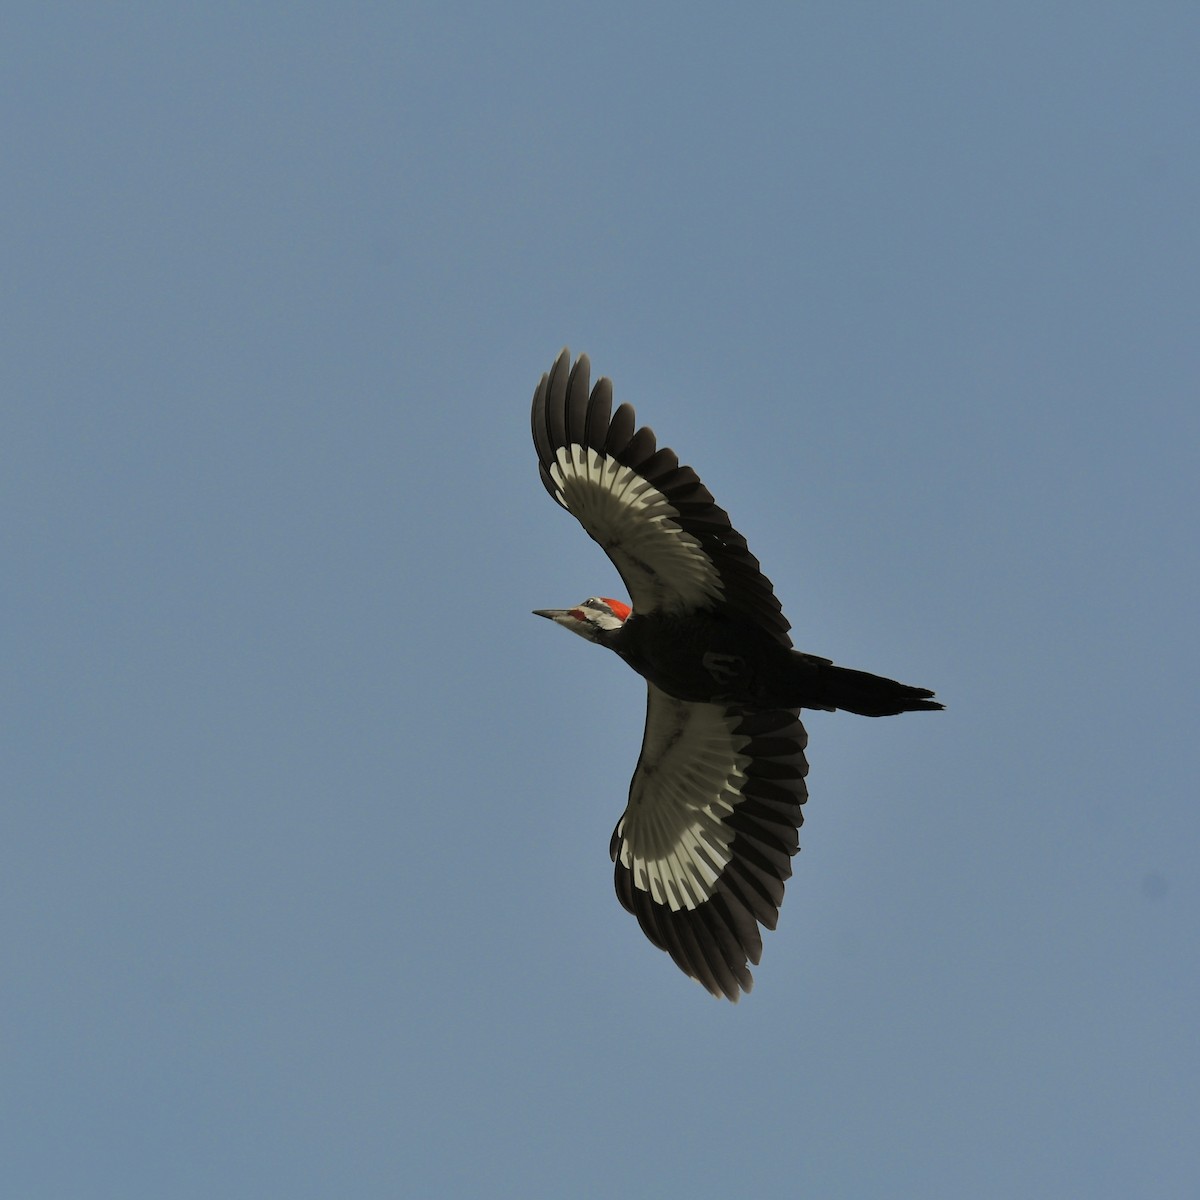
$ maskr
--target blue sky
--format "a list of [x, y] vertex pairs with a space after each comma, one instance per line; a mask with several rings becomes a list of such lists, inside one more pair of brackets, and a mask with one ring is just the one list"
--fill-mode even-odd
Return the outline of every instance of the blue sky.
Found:
[[[926, 5], [10, 5], [0, 27], [4, 316], [0, 324], [4, 802], [0, 809], [0, 1154], [8, 1194], [25, 1198], [745, 1195], [1012, 1197], [1195, 1196], [1200, 1099], [1196, 545], [1200, 281], [1199, 16], [1188, 4]], [[804, 848], [751, 995], [736, 1007], [714, 1001], [647, 944], [613, 897], [607, 847], [638, 754], [644, 687], [621, 663], [529, 614], [621, 588], [604, 556], [542, 491], [527, 427], [532, 388], [563, 344], [581, 352], [702, 477], [763, 561], [804, 649], [938, 690], [947, 712], [882, 721], [812, 713]]]

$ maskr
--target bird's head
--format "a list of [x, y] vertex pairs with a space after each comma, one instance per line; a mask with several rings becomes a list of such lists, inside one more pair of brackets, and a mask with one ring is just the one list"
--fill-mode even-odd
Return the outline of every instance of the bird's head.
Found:
[[592, 642], [608, 644], [631, 614], [630, 606], [616, 599], [600, 597], [590, 597], [574, 608], [559, 610], [534, 610], [534, 614], [547, 618]]

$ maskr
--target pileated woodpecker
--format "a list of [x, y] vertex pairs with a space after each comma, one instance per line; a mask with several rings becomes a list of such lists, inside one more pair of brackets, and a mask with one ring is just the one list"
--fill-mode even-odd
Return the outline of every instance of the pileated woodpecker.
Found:
[[533, 394], [532, 427], [542, 483], [610, 556], [629, 592], [633, 608], [617, 599], [593, 596], [572, 608], [535, 613], [615, 652], [648, 682], [648, 707], [642, 747], [625, 810], [610, 841], [617, 895], [650, 940], [713, 994], [734, 1001], [754, 983], [748, 965], [760, 962], [762, 926], [774, 930], [803, 817], [807, 734], [799, 719], [799, 709], [843, 710], [871, 717], [942, 708], [931, 691], [832, 664], [832, 660], [793, 650], [781, 607], [757, 560], [697, 476], [637, 421], [628, 403], [612, 411], [612, 383], [604, 377], [589, 391], [590, 360], [582, 354], [573, 366], [565, 348]]

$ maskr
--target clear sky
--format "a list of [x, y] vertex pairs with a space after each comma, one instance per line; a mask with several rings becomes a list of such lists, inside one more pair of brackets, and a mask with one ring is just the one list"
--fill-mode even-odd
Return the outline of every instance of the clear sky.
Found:
[[[698, 5], [10, 4], [1, 22], [0, 557], [4, 712], [0, 727], [0, 1172], [3, 1194], [25, 1200], [310, 1197], [1192, 1197], [1200, 1194], [1197, 449], [1200, 444], [1200, 9], [1190, 3]], [[648, 944], [613, 896], [607, 848], [639, 750], [644, 687], [619, 661], [529, 614], [621, 589], [613, 568], [539, 484], [527, 420], [533, 386], [564, 344], [581, 352], [701, 476], [764, 563], [804, 649], [937, 690], [948, 711], [881, 721], [813, 713], [804, 848], [751, 995], [735, 1007], [712, 999]]]

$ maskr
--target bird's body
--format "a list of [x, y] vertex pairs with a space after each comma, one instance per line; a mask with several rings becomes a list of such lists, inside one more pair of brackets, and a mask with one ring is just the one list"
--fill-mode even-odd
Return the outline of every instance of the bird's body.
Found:
[[633, 612], [606, 643], [641, 676], [678, 699], [696, 702], [735, 704], [750, 708], [805, 708], [830, 711], [838, 709], [874, 716], [943, 707], [928, 699], [929, 692], [876, 676], [835, 666], [829, 659], [782, 647], [751, 623], [709, 610], [683, 615], [653, 614], [642, 617]]
[[720, 703], [733, 702], [752, 707], [797, 706], [784, 704], [781, 672], [787, 652], [763, 635], [756, 626], [736, 619], [725, 619], [709, 609], [690, 614], [632, 614], [604, 643], [614, 650], [624, 661], [648, 681], [675, 698], [693, 702]]
[[841, 709], [871, 717], [942, 708], [929, 691], [832, 664], [832, 660], [793, 650], [778, 600], [746, 544], [692, 470], [636, 423], [628, 404], [611, 412], [611, 383], [603, 378], [588, 392], [589, 361], [582, 355], [572, 369], [565, 349], [535, 392], [531, 422], [544, 485], [610, 555], [631, 593], [632, 608], [618, 600], [593, 596], [574, 608], [537, 612], [620, 655], [649, 684], [646, 729], [628, 804], [611, 841], [618, 896], [651, 940], [712, 992], [734, 1000], [753, 985], [747, 962], [757, 963], [762, 950], [758, 925], [774, 928], [802, 822], [807, 736], [799, 719], [800, 708]]

